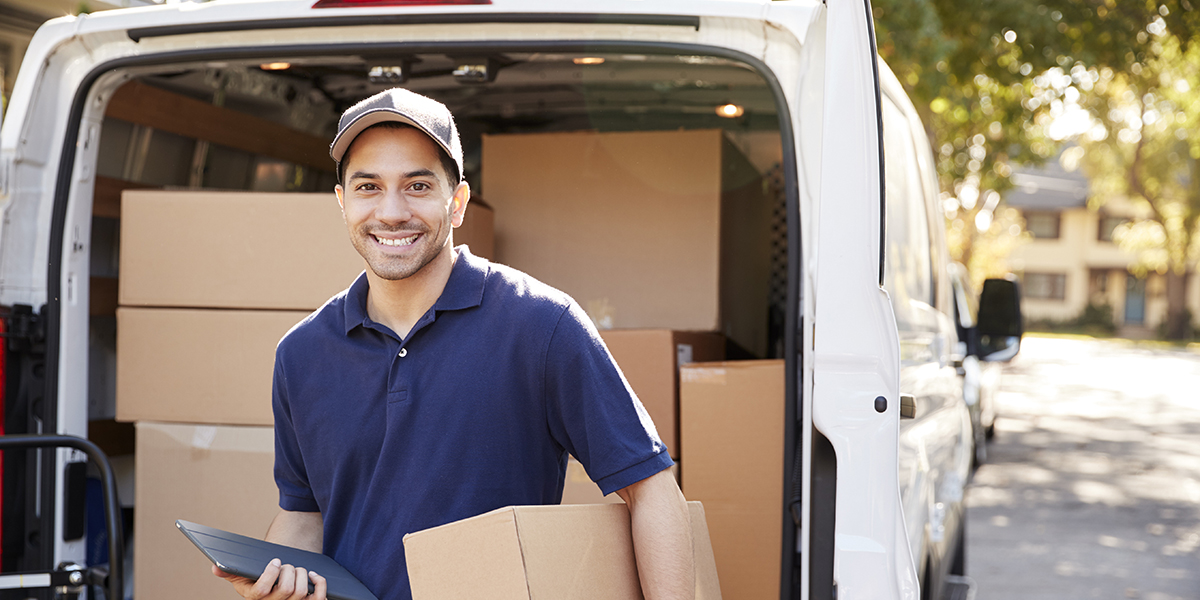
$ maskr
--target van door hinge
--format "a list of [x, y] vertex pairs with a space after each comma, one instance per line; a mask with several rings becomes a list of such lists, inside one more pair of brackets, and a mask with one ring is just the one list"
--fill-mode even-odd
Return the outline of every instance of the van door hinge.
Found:
[[28, 305], [17, 304], [12, 307], [4, 333], [0, 335], [8, 340], [7, 344], [8, 350], [20, 352], [44, 351], [45, 335], [44, 320], [39, 312], [34, 312], [33, 307]]

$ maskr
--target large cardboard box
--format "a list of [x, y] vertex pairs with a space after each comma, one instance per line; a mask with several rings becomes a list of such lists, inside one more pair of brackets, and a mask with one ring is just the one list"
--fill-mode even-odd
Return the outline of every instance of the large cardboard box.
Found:
[[724, 358], [724, 339], [720, 334], [700, 332], [687, 332], [658, 329], [637, 330], [615, 329], [601, 331], [601, 336], [630, 385], [645, 407], [673, 458], [680, 458], [682, 440], [678, 433], [678, 396], [679, 366], [687, 363], [716, 361]]
[[561, 504], [568, 505], [623, 503], [623, 501], [616, 492], [605, 496], [597, 484], [591, 480], [582, 464], [572, 457], [568, 461]]
[[[251, 308], [314, 310], [350, 284], [366, 265], [351, 244], [336, 198], [332, 193], [313, 194], [145, 190], [127, 190], [122, 194], [119, 295], [119, 304], [127, 306]], [[492, 257], [491, 209], [482, 204], [468, 206], [464, 227], [455, 230], [455, 244], [468, 244], [475, 255]]]
[[284, 334], [310, 313], [294, 311], [256, 311], [197, 309], [131, 308], [118, 308], [116, 392], [117, 419], [121, 421], [154, 421], [208, 424], [273, 425], [271, 398], [275, 348]]
[[269, 427], [238, 427], [144, 423], [137, 423], [136, 476], [137, 485], [134, 531], [134, 597], [180, 600], [237, 599], [237, 595], [229, 584], [211, 575], [211, 564], [174, 526], [175, 519], [183, 519], [261, 539], [278, 510], [278, 494], [273, 477], [273, 430]]
[[603, 327], [719, 331], [757, 356], [765, 356], [767, 341], [771, 208], [757, 171], [720, 130], [597, 133], [591, 132], [484, 135], [482, 151], [482, 191], [496, 210], [496, 253], [498, 259], [572, 295]]
[[779, 598], [782, 533], [783, 461], [785, 412], [784, 362], [780, 360], [693, 364], [681, 368], [681, 426], [687, 443], [683, 459], [686, 469], [683, 488], [686, 498], [703, 502], [706, 508], [716, 563], [721, 574], [722, 593], [729, 598]]
[[[642, 596], [634, 557], [628, 508], [621, 504], [505, 507], [482, 515], [404, 536], [404, 545], [414, 600], [579, 600], [640, 600]], [[721, 595], [702, 505], [689, 501], [696, 572], [696, 600], [720, 599]]]

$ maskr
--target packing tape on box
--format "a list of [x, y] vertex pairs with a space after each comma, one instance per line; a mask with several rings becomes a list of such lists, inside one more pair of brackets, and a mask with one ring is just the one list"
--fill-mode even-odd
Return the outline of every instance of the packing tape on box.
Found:
[[215, 440], [217, 433], [217, 428], [213, 426], [196, 426], [193, 433], [191, 445], [194, 449], [210, 450]]
[[708, 368], [700, 368], [690, 367], [681, 370], [681, 381], [689, 383], [694, 383], [720, 385], [725, 385], [727, 377], [726, 369], [718, 367]]

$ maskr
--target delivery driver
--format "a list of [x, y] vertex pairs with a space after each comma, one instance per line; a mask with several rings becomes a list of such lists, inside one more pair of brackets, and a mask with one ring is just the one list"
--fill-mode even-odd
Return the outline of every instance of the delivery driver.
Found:
[[[470, 193], [462, 174], [462, 149], [453, 117], [443, 104], [403, 89], [392, 89], [364, 100], [343, 113], [330, 153], [338, 166], [339, 184], [335, 189], [351, 241], [369, 267], [350, 286], [287, 333], [278, 345], [274, 372], [275, 476], [282, 508], [269, 527], [266, 540], [330, 555], [383, 600], [410, 598], [402, 536], [509, 505], [554, 504], [560, 502], [568, 453], [577, 457], [605, 493], [617, 492], [630, 507], [636, 563], [647, 599], [693, 598], [694, 578], [689, 521], [685, 501], [669, 471], [672, 461], [640, 402], [631, 391], [583, 310], [568, 296], [517, 271], [471, 255], [465, 247], [453, 248], [452, 228], [462, 225]], [[214, 570], [247, 599], [325, 599], [326, 581], [320, 575], [274, 561], [257, 582]], [[296, 232], [294, 243], [305, 244], [303, 232]]]

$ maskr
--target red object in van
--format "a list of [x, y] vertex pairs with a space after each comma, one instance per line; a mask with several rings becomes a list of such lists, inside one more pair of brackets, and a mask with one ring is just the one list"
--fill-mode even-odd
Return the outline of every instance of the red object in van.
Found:
[[314, 4], [312, 8], [343, 8], [366, 7], [399, 6], [457, 5], [479, 5], [492, 4], [491, 0], [320, 0]]

